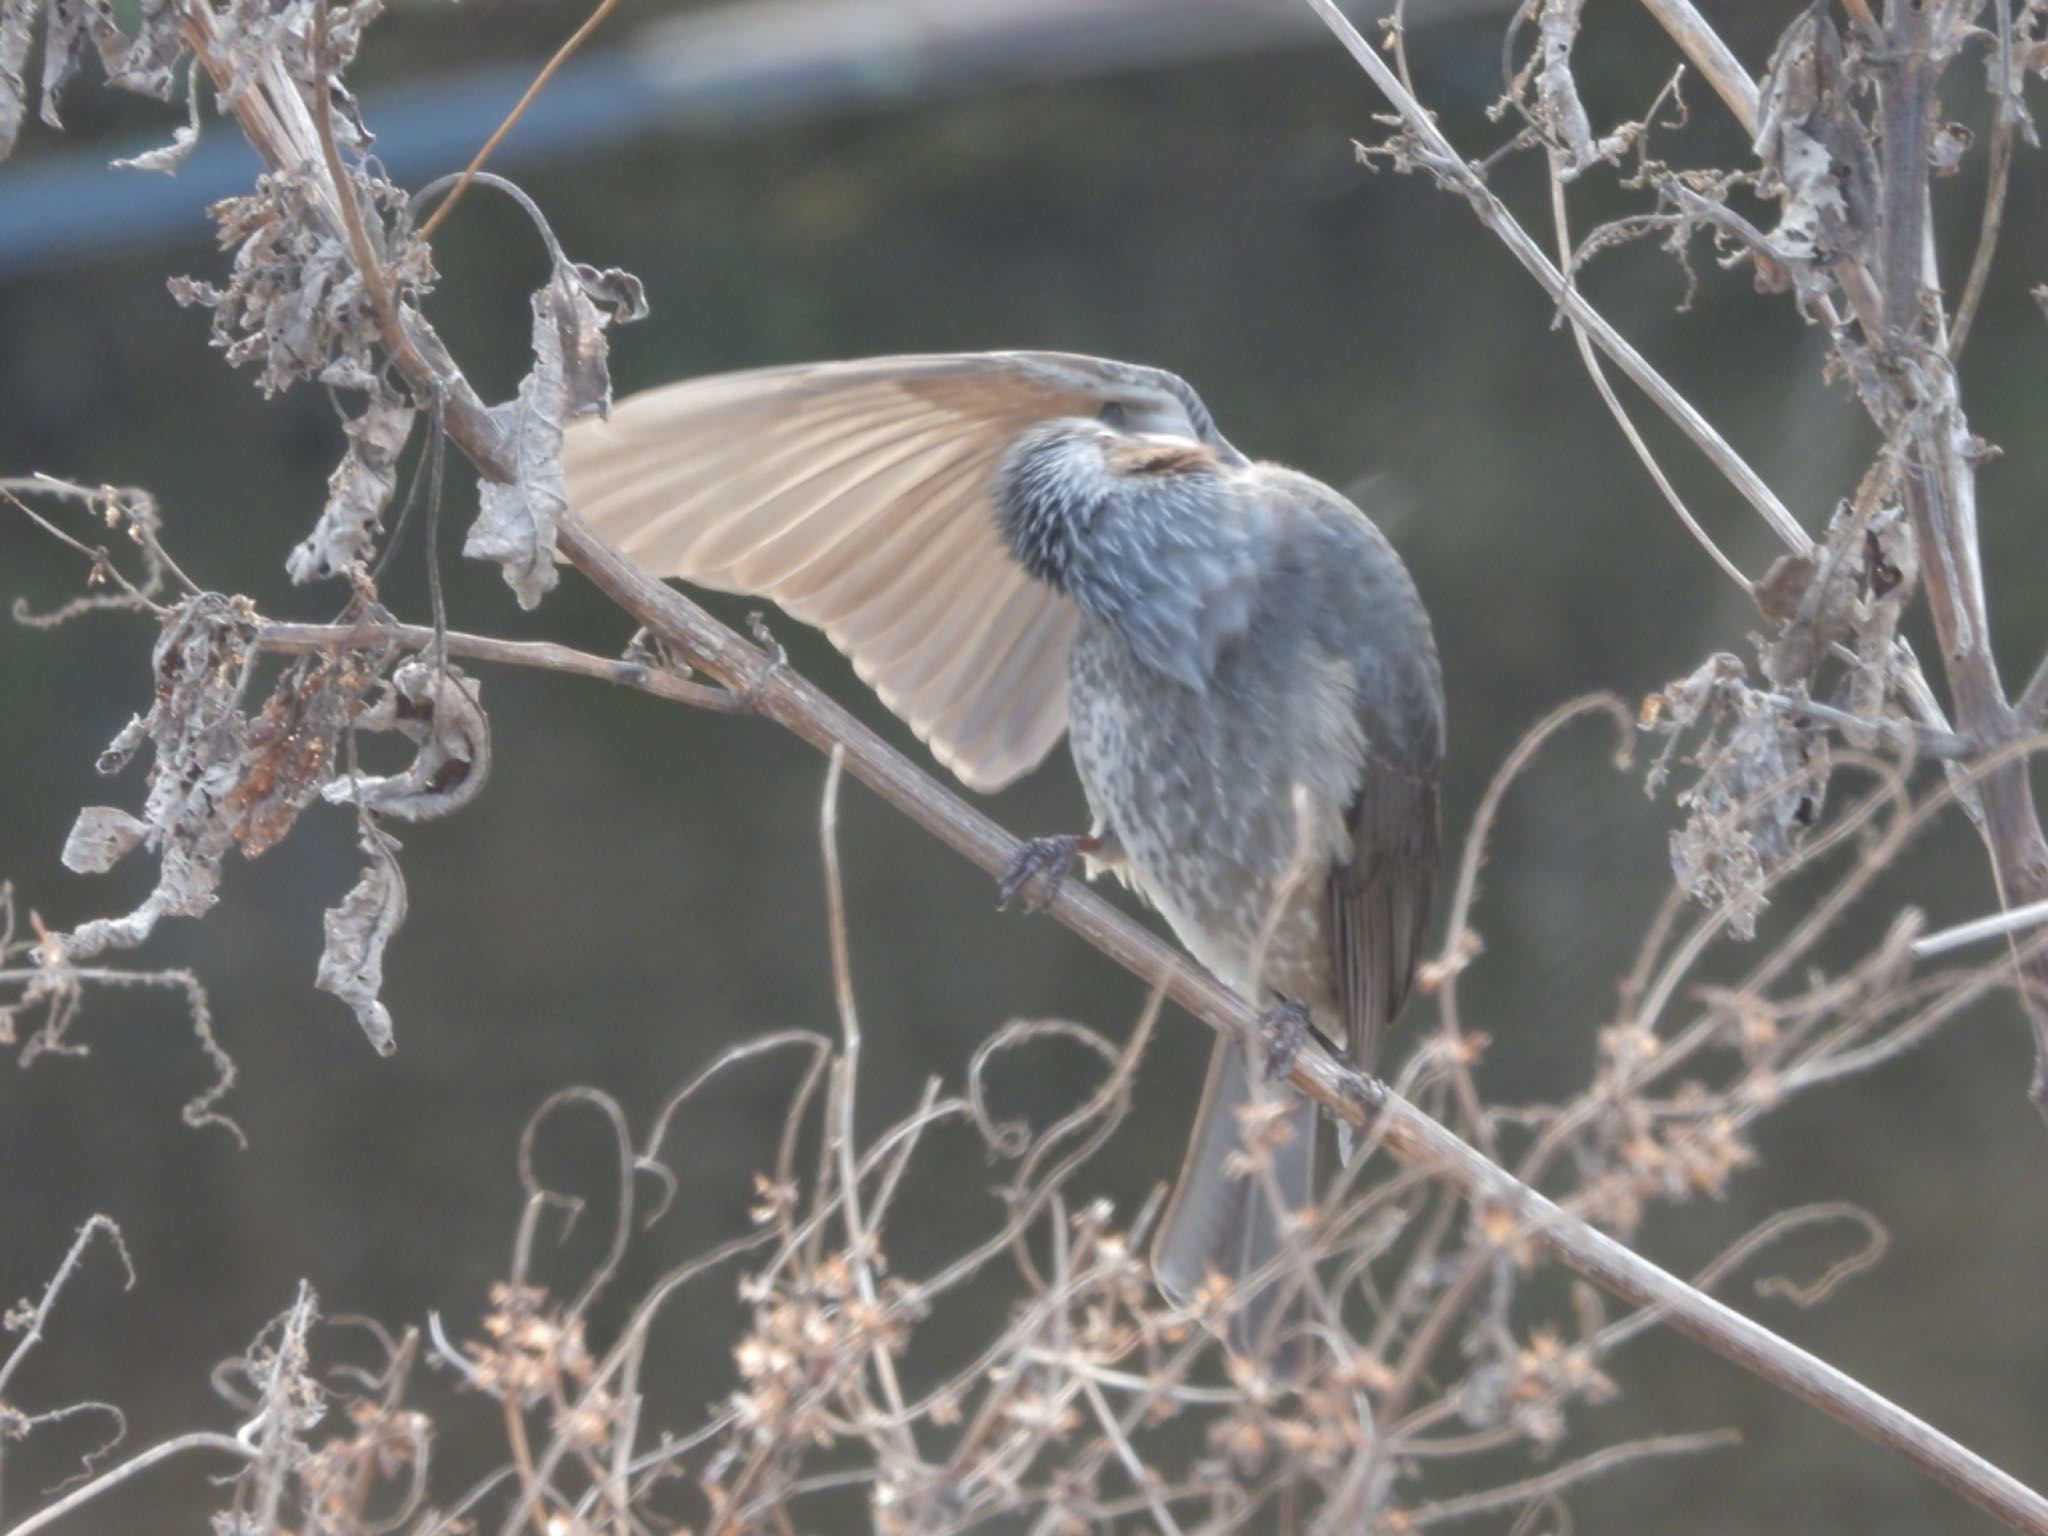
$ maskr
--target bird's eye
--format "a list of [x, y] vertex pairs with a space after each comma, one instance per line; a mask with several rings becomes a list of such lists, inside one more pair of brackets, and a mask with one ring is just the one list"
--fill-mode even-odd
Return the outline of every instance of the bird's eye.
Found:
[[1127, 424], [1127, 411], [1125, 405], [1119, 401], [1112, 400], [1103, 404], [1098, 413], [1098, 419], [1104, 424], [1114, 429], [1123, 430]]

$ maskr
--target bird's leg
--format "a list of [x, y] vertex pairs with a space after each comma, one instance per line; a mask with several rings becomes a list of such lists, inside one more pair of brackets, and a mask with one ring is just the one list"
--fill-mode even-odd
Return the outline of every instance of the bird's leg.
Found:
[[1007, 908], [1034, 879], [1042, 876], [1038, 895], [1023, 902], [1025, 911], [1041, 911], [1055, 898], [1077, 855], [1112, 863], [1123, 856], [1114, 831], [1106, 830], [1083, 835], [1068, 834], [1035, 838], [1026, 841], [1003, 873], [999, 886], [999, 908]]
[[1260, 1015], [1258, 1026], [1265, 1050], [1264, 1069], [1268, 1079], [1283, 1077], [1290, 1071], [1304, 1048], [1317, 1038], [1306, 1005], [1295, 999], [1283, 998]]

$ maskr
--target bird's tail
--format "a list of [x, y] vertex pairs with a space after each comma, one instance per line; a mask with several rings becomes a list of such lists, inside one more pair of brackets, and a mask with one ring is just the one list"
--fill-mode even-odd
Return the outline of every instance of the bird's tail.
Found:
[[1285, 1141], [1271, 1150], [1269, 1167], [1244, 1170], [1248, 1126], [1240, 1112], [1260, 1097], [1242, 1047], [1228, 1038], [1217, 1041], [1188, 1154], [1153, 1248], [1153, 1268], [1159, 1285], [1176, 1304], [1187, 1305], [1212, 1273], [1220, 1274], [1241, 1300], [1231, 1332], [1232, 1345], [1248, 1353], [1262, 1353], [1288, 1333], [1304, 1307], [1296, 1275], [1284, 1268], [1263, 1278], [1256, 1293], [1245, 1290], [1282, 1248], [1284, 1211], [1274, 1196], [1297, 1212], [1310, 1204], [1314, 1193], [1315, 1106], [1280, 1083], [1266, 1090], [1284, 1103]]

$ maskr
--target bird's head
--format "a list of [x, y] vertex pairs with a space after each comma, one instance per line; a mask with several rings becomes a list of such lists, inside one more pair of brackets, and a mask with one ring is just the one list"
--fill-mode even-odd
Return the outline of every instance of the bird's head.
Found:
[[1164, 501], [1181, 503], [1192, 514], [1205, 491], [1227, 467], [1215, 448], [1182, 432], [1136, 430], [1128, 424], [1135, 412], [1120, 402], [1110, 402], [1099, 416], [1059, 418], [1038, 424], [1021, 434], [1006, 454], [997, 478], [995, 500], [1002, 532], [1014, 556], [1032, 576], [1063, 592], [1070, 590], [1077, 565], [1086, 561], [1089, 546], [1118, 531], [1139, 508], [1156, 517]]
[[1017, 437], [998, 471], [995, 500], [1000, 529], [1012, 554], [1033, 577], [1071, 598], [1083, 612], [1117, 629], [1148, 666], [1193, 688], [1203, 688], [1221, 646], [1248, 621], [1244, 580], [1256, 566], [1255, 541], [1268, 516], [1241, 458], [1226, 444], [1206, 442], [1189, 435], [1133, 430], [1100, 417], [1061, 417], [1031, 427]]

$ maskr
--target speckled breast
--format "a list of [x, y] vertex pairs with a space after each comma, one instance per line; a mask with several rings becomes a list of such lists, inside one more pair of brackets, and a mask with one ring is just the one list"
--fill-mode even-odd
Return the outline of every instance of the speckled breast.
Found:
[[1115, 831], [1128, 860], [1133, 884], [1161, 911], [1184, 946], [1226, 984], [1262, 1006], [1284, 996], [1307, 1005], [1320, 1027], [1340, 1033], [1325, 920], [1325, 886], [1330, 862], [1349, 853], [1341, 812], [1351, 790], [1341, 780], [1356, 751], [1334, 736], [1356, 727], [1342, 678], [1304, 676], [1284, 623], [1255, 643], [1227, 647], [1205, 690], [1198, 691], [1142, 665], [1118, 632], [1084, 617], [1069, 663], [1072, 754], [1098, 826]]

